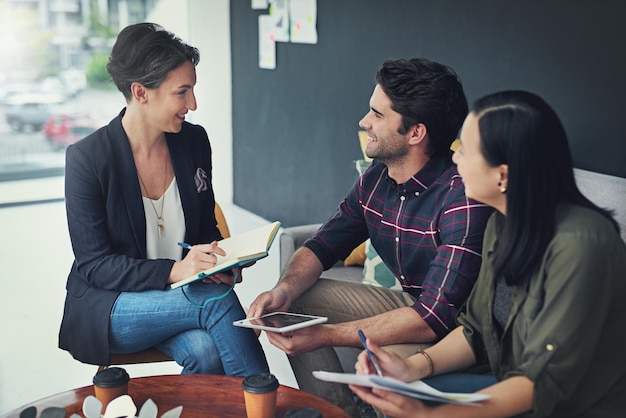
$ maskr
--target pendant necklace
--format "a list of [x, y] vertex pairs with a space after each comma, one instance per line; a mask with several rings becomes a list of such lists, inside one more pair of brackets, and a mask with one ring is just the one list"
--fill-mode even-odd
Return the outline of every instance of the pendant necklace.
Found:
[[158, 234], [159, 238], [162, 238], [164, 233], [165, 228], [164, 223], [163, 214], [166, 190], [165, 188], [167, 184], [167, 178], [168, 158], [166, 158], [165, 165], [164, 190], [161, 203], [160, 214], [157, 210], [152, 200], [149, 196], [150, 194], [147, 189], [138, 171], [137, 172], [138, 178], [146, 193], [148, 199], [154, 211], [157, 218], [157, 226]]

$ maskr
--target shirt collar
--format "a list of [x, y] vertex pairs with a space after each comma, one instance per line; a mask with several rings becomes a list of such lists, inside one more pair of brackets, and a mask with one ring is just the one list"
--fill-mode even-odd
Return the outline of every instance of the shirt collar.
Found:
[[421, 193], [430, 187], [442, 174], [445, 170], [449, 169], [452, 164], [451, 159], [446, 156], [444, 157], [434, 157], [429, 160], [422, 169], [415, 174], [407, 181], [405, 183], [399, 184], [388, 175], [388, 168], [385, 169], [386, 180], [400, 192], [405, 192], [412, 193], [417, 192]]

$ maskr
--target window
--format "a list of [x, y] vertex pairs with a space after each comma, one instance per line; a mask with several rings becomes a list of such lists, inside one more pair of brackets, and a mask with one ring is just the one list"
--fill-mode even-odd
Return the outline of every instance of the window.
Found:
[[0, 182], [64, 175], [64, 147], [87, 135], [113, 118], [124, 105], [123, 97], [108, 80], [106, 65], [111, 47], [120, 28], [119, 22], [127, 24], [143, 21], [157, 1], [151, 0], [51, 0], [47, 1], [14, 0], [0, 3], [0, 41], [3, 46], [0, 50]]

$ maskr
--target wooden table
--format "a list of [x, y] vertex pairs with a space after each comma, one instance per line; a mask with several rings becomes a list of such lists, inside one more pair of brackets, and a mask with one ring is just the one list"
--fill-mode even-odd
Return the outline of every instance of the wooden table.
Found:
[[[241, 385], [243, 379], [238, 377], [211, 375], [163, 375], [146, 377], [132, 378], [129, 384], [129, 394], [139, 410], [147, 399], [151, 399], [157, 404], [159, 411], [158, 416], [179, 405], [183, 406], [181, 418], [209, 417], [230, 418], [246, 417], [244, 398]], [[276, 418], [283, 418], [289, 410], [304, 407], [314, 407], [326, 418], [343, 418], [348, 416], [343, 410], [316, 396], [290, 387], [281, 385], [278, 390]], [[68, 417], [74, 412], [82, 416], [82, 403], [87, 396], [95, 394], [92, 385], [60, 393], [23, 406], [0, 416], [0, 418], [19, 417], [19, 413], [28, 406], [35, 406], [39, 413], [49, 406], [65, 407]]]

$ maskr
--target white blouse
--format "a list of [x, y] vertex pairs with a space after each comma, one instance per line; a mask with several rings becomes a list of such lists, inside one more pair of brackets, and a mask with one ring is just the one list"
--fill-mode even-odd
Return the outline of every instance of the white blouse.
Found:
[[[163, 258], [178, 261], [182, 259], [182, 249], [177, 243], [184, 240], [185, 232], [185, 219], [175, 176], [171, 183], [163, 195], [157, 200], [152, 200], [146, 197], [142, 196], [146, 218], [146, 232], [147, 258], [152, 259], [156, 259]], [[157, 212], [161, 215], [164, 227], [160, 237], [157, 221]]]

